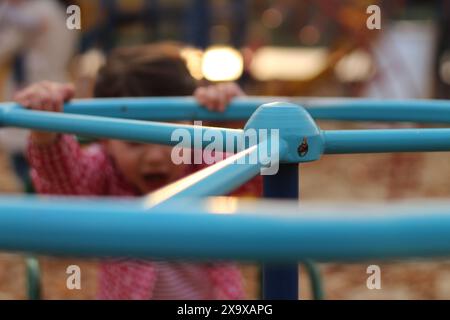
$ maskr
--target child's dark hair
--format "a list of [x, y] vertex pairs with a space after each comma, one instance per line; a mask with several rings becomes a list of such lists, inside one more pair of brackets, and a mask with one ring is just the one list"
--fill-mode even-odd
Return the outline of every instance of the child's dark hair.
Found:
[[119, 48], [113, 51], [107, 60], [105, 65], [100, 69], [97, 78], [94, 89], [94, 97], [120, 97], [167, 96], [177, 96], [192, 95], [197, 85], [196, 81], [190, 74], [187, 68], [185, 60], [181, 56], [181, 46], [171, 43], [162, 43], [158, 44], [131, 47]]

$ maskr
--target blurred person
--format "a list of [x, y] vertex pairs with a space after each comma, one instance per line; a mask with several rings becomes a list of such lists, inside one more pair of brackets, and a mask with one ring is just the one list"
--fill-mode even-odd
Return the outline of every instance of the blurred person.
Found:
[[[30, 136], [30, 142], [28, 150], [34, 184], [38, 192], [46, 194], [104, 196], [138, 196], [151, 192], [177, 180], [199, 168], [189, 164], [175, 165], [171, 159], [172, 147], [115, 140], [104, 140], [85, 149], [81, 148], [77, 141], [71, 135], [33, 131]], [[124, 260], [103, 262], [101, 269], [99, 299], [244, 299], [243, 281], [238, 267], [232, 263], [198, 263], [131, 260]], [[116, 49], [107, 60], [105, 66], [100, 70], [94, 91], [96, 97], [110, 97], [181, 96], [194, 94], [199, 103], [214, 111], [223, 111], [230, 100], [244, 94], [236, 84], [230, 83], [199, 87], [189, 72], [177, 46], [157, 45]], [[18, 93], [16, 97], [17, 102], [30, 109], [61, 112], [63, 108], [63, 102], [72, 99], [74, 92], [73, 85], [45, 82], [36, 84]], [[235, 191], [240, 195], [259, 195], [261, 191], [260, 181], [256, 179]]]
[[44, 80], [63, 82], [68, 80], [68, 65], [76, 50], [77, 31], [69, 30], [66, 25], [66, 18], [65, 9], [56, 0], [6, 0], [0, 6], [0, 63], [11, 61], [18, 53], [23, 55], [24, 70], [25, 76], [24, 80], [26, 84]]
[[[11, 99], [17, 87], [44, 80], [63, 82], [68, 81], [68, 64], [75, 51], [77, 39], [77, 31], [67, 30], [65, 9], [55, 0], [5, 0], [0, 3], [0, 66], [15, 65], [16, 75], [14, 79], [14, 72], [7, 78], [0, 95], [6, 100]], [[5, 151], [11, 154], [16, 171], [25, 180], [27, 168], [23, 155], [26, 144], [27, 131], [19, 129], [1, 129], [0, 134], [0, 144]]]

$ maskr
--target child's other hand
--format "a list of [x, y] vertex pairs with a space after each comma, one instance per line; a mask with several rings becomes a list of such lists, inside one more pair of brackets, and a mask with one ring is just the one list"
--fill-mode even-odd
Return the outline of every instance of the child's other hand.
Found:
[[[31, 85], [15, 94], [14, 101], [29, 109], [36, 110], [54, 112], [62, 112], [63, 110], [64, 103], [74, 97], [74, 87], [70, 84], [62, 84], [45, 81]], [[55, 140], [57, 136], [56, 133], [36, 131], [31, 131], [31, 138], [34, 143], [41, 145], [49, 144]]]
[[222, 84], [210, 85], [206, 87], [198, 87], [194, 93], [195, 97], [200, 104], [206, 107], [209, 111], [223, 112], [226, 108], [232, 99], [239, 96], [245, 96], [245, 94], [239, 86], [235, 83], [220, 83]]
[[15, 101], [28, 109], [44, 111], [62, 112], [64, 103], [74, 97], [74, 87], [70, 84], [63, 84], [45, 81], [30, 85], [17, 93], [14, 97]]

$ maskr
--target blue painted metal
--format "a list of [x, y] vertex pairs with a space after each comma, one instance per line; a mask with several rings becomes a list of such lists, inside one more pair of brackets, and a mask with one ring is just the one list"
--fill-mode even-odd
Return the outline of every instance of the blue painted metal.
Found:
[[399, 152], [434, 151], [450, 151], [450, 129], [376, 129], [372, 130], [342, 130], [322, 131], [324, 142], [324, 154], [362, 153]]
[[[450, 129], [395, 129], [355, 130], [320, 130], [310, 115], [302, 108], [293, 104], [283, 102], [262, 105], [248, 121], [244, 129], [258, 129], [279, 130], [281, 144], [285, 143], [288, 151], [283, 155], [282, 162], [305, 162], [317, 160], [322, 154], [357, 153], [400, 152], [450, 151]], [[102, 137], [171, 145], [177, 145], [182, 139], [171, 139], [175, 129], [181, 129], [190, 137], [199, 136], [202, 144], [193, 146], [191, 140], [182, 145], [186, 147], [203, 147], [210, 145], [210, 141], [201, 138], [207, 130], [222, 136], [223, 150], [226, 150], [226, 134], [231, 135], [241, 142], [244, 136], [244, 131], [233, 129], [205, 127], [177, 124], [121, 119], [116, 119], [104, 117], [46, 112], [27, 110], [10, 104], [0, 110], [0, 124], [11, 126], [50, 131], [71, 133], [96, 137]], [[303, 143], [308, 151], [302, 154], [299, 150]], [[239, 151], [239, 144], [235, 144], [234, 149], [228, 151]]]
[[[29, 110], [12, 107], [4, 110], [0, 117], [0, 125], [17, 127], [65, 133], [69, 133], [97, 137], [119, 139], [150, 143], [156, 143], [170, 145], [178, 145], [183, 139], [172, 139], [175, 130], [180, 130], [193, 138], [189, 140], [185, 139], [183, 145], [185, 147], [193, 146], [195, 137], [199, 136], [201, 144], [197, 147], [203, 147], [212, 143], [202, 138], [206, 130], [222, 136], [222, 140], [225, 145], [226, 141], [226, 135], [234, 136], [242, 139], [243, 130], [201, 126], [197, 126], [136, 120], [116, 119], [104, 117], [69, 114]], [[226, 150], [226, 144], [223, 149]]]
[[[228, 194], [232, 191], [260, 173], [263, 166], [267, 161], [258, 157], [259, 149], [260, 145], [254, 145], [216, 164], [206, 168], [174, 183], [160, 189], [148, 195], [145, 200], [146, 206], [152, 207], [166, 201], [183, 197], [200, 197], [222, 195]], [[285, 149], [281, 149], [279, 153], [285, 152]]]
[[[259, 130], [275, 130], [279, 131], [281, 145], [285, 146], [286, 152], [282, 153], [282, 162], [288, 162], [311, 161], [316, 160], [321, 156], [323, 143], [320, 130], [310, 115], [306, 110], [299, 106], [284, 102], [279, 103], [274, 103], [264, 104], [255, 111], [246, 124], [244, 130], [254, 129]], [[290, 265], [265, 265], [262, 270], [263, 276], [262, 286], [263, 290], [263, 297], [266, 299], [287, 299], [298, 300], [298, 264]], [[264, 176], [264, 196], [268, 198], [293, 198], [297, 199], [299, 192], [299, 185], [298, 164], [281, 164], [276, 175], [268, 175]], [[300, 145], [310, 143], [311, 147], [303, 153], [299, 152]]]
[[308, 258], [318, 261], [350, 261], [366, 259], [384, 259], [414, 257], [450, 257], [450, 203], [437, 204], [428, 202], [405, 206], [380, 205], [375, 207], [344, 207], [315, 208], [301, 207], [297, 204], [254, 202], [245, 204], [237, 199], [217, 199], [183, 199], [171, 201], [169, 205], [148, 209], [140, 202], [100, 199], [20, 198], [0, 196], [0, 249], [6, 251], [23, 251], [54, 255], [96, 257], [126, 257], [199, 260], [235, 260], [286, 263], [293, 263]]
[[402, 121], [424, 123], [450, 123], [450, 100], [382, 100], [349, 98], [334, 98], [298, 99], [293, 98], [292, 102], [303, 105], [311, 114], [315, 119], [334, 120], [369, 121]]
[[65, 105], [64, 113], [87, 114], [103, 116], [148, 120], [219, 120], [223, 121], [232, 120], [247, 120], [256, 109], [262, 104], [269, 102], [262, 98], [255, 98], [250, 100], [244, 99], [235, 99], [225, 112], [212, 112], [203, 107], [192, 97], [154, 97], [152, 98], [130, 98], [83, 100], [76, 100]]
[[[290, 300], [297, 300], [299, 296], [299, 279], [298, 275], [299, 269], [297, 264], [279, 265], [281, 264], [263, 265], [262, 274], [262, 278], [263, 298], [269, 300], [277, 299]], [[299, 195], [299, 181], [298, 164], [284, 164], [279, 167], [279, 172], [275, 175], [264, 177], [264, 197], [268, 198], [289, 199], [298, 199]]]
[[27, 284], [27, 295], [29, 300], [40, 300], [42, 295], [42, 287], [40, 275], [40, 268], [38, 259], [32, 256], [30, 256], [25, 259], [26, 268]]
[[320, 270], [316, 263], [313, 261], [309, 260], [305, 260], [301, 262], [303, 267], [304, 265], [305, 269], [305, 270], [308, 275], [310, 284], [311, 292], [313, 300], [325, 300], [325, 294], [324, 289], [323, 282]]
[[187, 43], [199, 48], [205, 48], [209, 46], [210, 42], [210, 36], [209, 32], [211, 23], [211, 19], [212, 12], [209, 1], [201, 0], [192, 0], [188, 2], [186, 10], [186, 15], [184, 29], [186, 33], [185, 37]]
[[[447, 206], [427, 206], [403, 209], [404, 215], [346, 215], [349, 210], [330, 209], [334, 214], [318, 214], [293, 206], [289, 208], [266, 203], [264, 207], [257, 205], [242, 211], [236, 201], [234, 209], [207, 200], [202, 202], [199, 197], [226, 193], [258, 174], [263, 167], [259, 164], [234, 164], [235, 160], [244, 159], [262, 149], [267, 141], [259, 140], [257, 145], [250, 146], [230, 159], [206, 169], [137, 201], [51, 199], [51, 200], [0, 198], [0, 248], [11, 251], [22, 251], [62, 255], [208, 260], [221, 259], [289, 263], [286, 268], [266, 268], [266, 297], [279, 298], [294, 298], [297, 288], [297, 269], [292, 266], [300, 260], [311, 259], [320, 261], [450, 256], [450, 214]], [[301, 107], [286, 103], [270, 104], [261, 107], [250, 117], [245, 129], [257, 129], [280, 130], [279, 155], [282, 163], [316, 161], [322, 154], [376, 152], [423, 151], [450, 151], [450, 129], [422, 129], [321, 131], [310, 115], [319, 119], [441, 122], [450, 122], [450, 104], [446, 101], [393, 101], [341, 100], [336, 102], [311, 99], [305, 102], [309, 114]], [[25, 110], [13, 104], [3, 104], [0, 108], [0, 124], [35, 129], [173, 145], [179, 143], [170, 139], [174, 129], [184, 129], [192, 136], [197, 128], [185, 125], [103, 118], [97, 115], [128, 118], [172, 120], [191, 118], [233, 120], [247, 118], [262, 100], [236, 100], [225, 114], [204, 111], [192, 98], [156, 99], [123, 99], [76, 102], [66, 105], [64, 114], [59, 114]], [[286, 188], [286, 184], [298, 179], [297, 172], [290, 172], [296, 165], [281, 164], [278, 176], [266, 177], [266, 197], [294, 197], [295, 187]], [[214, 131], [223, 136], [230, 133], [243, 139], [245, 131], [218, 128]], [[67, 113], [92, 113], [86, 116]], [[280, 276], [275, 283], [273, 276]], [[202, 147], [210, 143], [203, 141]], [[185, 197], [196, 197], [192, 201]]]
[[408, 101], [356, 99], [352, 98], [299, 98], [277, 97], [256, 97], [238, 98], [233, 101], [224, 113], [211, 112], [200, 106], [193, 97], [174, 97], [172, 98], [103, 99], [89, 100], [78, 100], [66, 105], [66, 113], [80, 113], [149, 120], [191, 120], [195, 119], [208, 120], [247, 120], [260, 105], [276, 101], [289, 102], [304, 106], [314, 119], [330, 120], [373, 121], [406, 121], [430, 123], [450, 123], [450, 101], [444, 100], [412, 100]]
[[[323, 142], [320, 130], [308, 112], [303, 108], [297, 105], [285, 102], [279, 102], [265, 104], [258, 108], [250, 118], [244, 128], [244, 130], [254, 129], [259, 130], [263, 129], [279, 131], [280, 143], [284, 143], [287, 147], [287, 152], [283, 155], [282, 162], [288, 163], [292, 163], [313, 161], [319, 159], [323, 152]], [[300, 146], [305, 143], [308, 145], [308, 150], [302, 153], [298, 151]]]
[[[254, 129], [259, 130], [264, 129], [278, 131], [283, 145], [287, 146], [282, 161], [289, 162], [294, 162], [301, 157], [298, 151], [298, 146], [305, 140], [315, 141], [317, 139], [321, 140], [320, 130], [314, 122], [310, 115], [302, 108], [296, 105], [285, 103], [273, 103], [263, 105], [255, 111], [246, 124], [244, 130]], [[262, 270], [263, 276], [262, 286], [263, 290], [263, 295], [265, 299], [298, 299], [298, 267], [295, 263], [294, 265], [265, 265]], [[264, 177], [264, 196], [270, 198], [298, 198], [298, 165], [281, 165], [277, 174]], [[306, 160], [314, 161], [315, 155], [321, 156], [322, 151], [313, 149], [310, 154], [305, 153], [303, 156]]]
[[231, 34], [231, 42], [232, 46], [236, 48], [240, 48], [244, 47], [248, 36], [248, 26], [250, 22], [248, 18], [249, 16], [249, 12], [251, 9], [251, 4], [249, 0], [231, 0], [230, 8], [233, 13], [231, 19], [232, 19]]
[[[65, 104], [65, 112], [68, 113], [116, 117], [132, 119], [164, 121], [171, 120], [247, 120], [260, 105], [276, 101], [283, 102], [289, 102], [304, 106], [314, 119], [331, 120], [362, 121], [402, 121], [430, 123], [450, 123], [450, 101], [446, 100], [378, 100], [347, 98], [303, 98], [281, 97], [259, 97], [235, 98], [224, 113], [211, 112], [202, 107], [191, 97], [162, 97], [140, 98], [104, 98], [76, 100]], [[0, 109], [18, 105], [13, 103], [1, 103]]]

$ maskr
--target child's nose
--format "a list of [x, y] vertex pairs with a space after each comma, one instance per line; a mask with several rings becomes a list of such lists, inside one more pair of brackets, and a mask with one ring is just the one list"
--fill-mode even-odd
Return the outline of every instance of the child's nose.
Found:
[[157, 164], [159, 165], [164, 164], [171, 160], [170, 156], [171, 152], [171, 147], [165, 146], [158, 146], [154, 145], [156, 146], [149, 146], [145, 151], [144, 155], [144, 159], [145, 163], [150, 164]]

